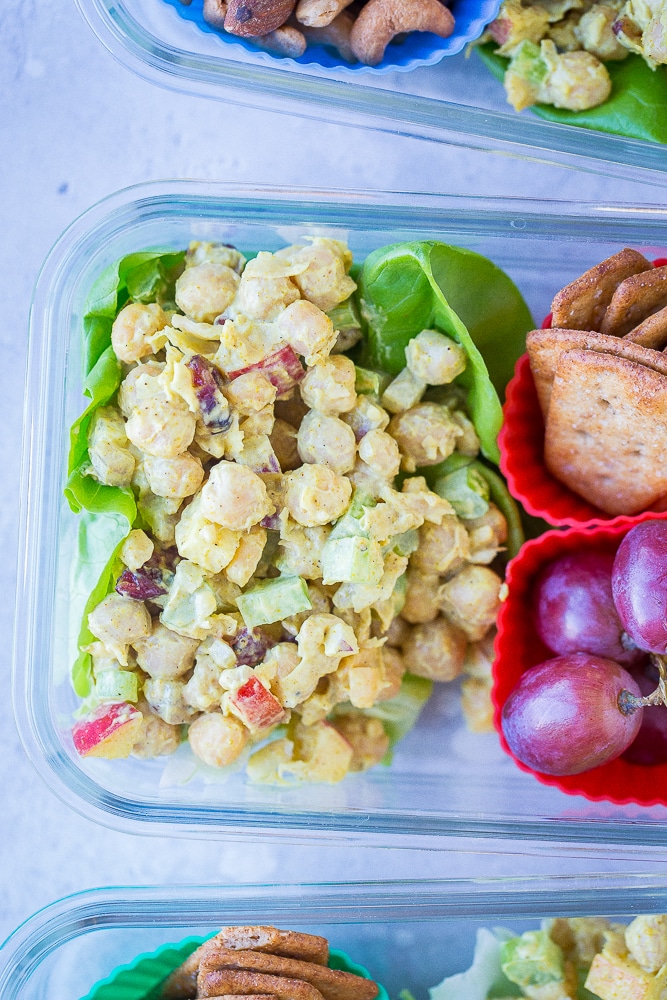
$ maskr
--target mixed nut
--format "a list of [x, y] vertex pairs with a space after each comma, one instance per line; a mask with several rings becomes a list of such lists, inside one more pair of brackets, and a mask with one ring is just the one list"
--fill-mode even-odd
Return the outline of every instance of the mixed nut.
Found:
[[[309, 42], [332, 47], [345, 62], [375, 66], [383, 59], [387, 45], [397, 36], [416, 31], [429, 32], [447, 39], [454, 30], [454, 16], [441, 0], [342, 0], [203, 0], [203, 15], [206, 22], [215, 29], [253, 41], [260, 47], [277, 54], [296, 58], [303, 54]], [[188, 7], [192, 0], [180, 0]]]

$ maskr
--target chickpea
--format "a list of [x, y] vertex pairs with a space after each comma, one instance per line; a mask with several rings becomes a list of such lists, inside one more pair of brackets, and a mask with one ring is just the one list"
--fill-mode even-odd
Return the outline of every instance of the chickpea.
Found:
[[277, 459], [283, 472], [298, 468], [301, 462], [297, 445], [297, 430], [284, 420], [276, 419], [270, 437], [271, 444]]
[[373, 429], [384, 430], [389, 423], [390, 418], [386, 410], [366, 395], [358, 395], [354, 409], [342, 415], [343, 420], [349, 424], [355, 434], [355, 438], [359, 441]]
[[485, 566], [468, 565], [439, 588], [440, 607], [447, 619], [461, 629], [472, 643], [481, 639], [495, 622], [500, 605], [500, 592], [503, 582], [499, 576]]
[[118, 396], [118, 405], [121, 412], [126, 419], [130, 417], [134, 409], [147, 400], [162, 394], [163, 390], [159, 378], [164, 368], [163, 363], [150, 362], [143, 364], [139, 364], [130, 371], [120, 385]]
[[249, 733], [245, 726], [235, 717], [223, 715], [217, 712], [202, 715], [191, 724], [188, 731], [188, 739], [193, 753], [209, 766], [222, 767], [234, 762], [243, 750], [248, 740]]
[[134, 641], [133, 645], [137, 655], [137, 662], [143, 671], [154, 678], [171, 679], [180, 678], [192, 669], [199, 641], [176, 633], [157, 620], [150, 635]]
[[223, 264], [212, 262], [207, 262], [186, 269], [176, 282], [175, 298], [177, 304], [184, 314], [196, 322], [212, 323], [215, 318], [226, 310], [236, 295], [240, 279], [234, 270]]
[[181, 740], [181, 733], [180, 726], [170, 725], [152, 712], [147, 702], [140, 700], [136, 707], [141, 711], [143, 716], [138, 738], [132, 749], [132, 755], [144, 759], [150, 759], [174, 753], [179, 747]]
[[144, 469], [151, 491], [158, 496], [172, 498], [182, 498], [190, 496], [197, 492], [203, 480], [204, 472], [201, 460], [186, 451], [175, 458], [164, 458], [148, 456], [143, 463]]
[[90, 460], [97, 478], [101, 483], [112, 486], [126, 487], [130, 485], [135, 467], [135, 459], [129, 450], [129, 443], [125, 431], [125, 424], [119, 411], [113, 406], [98, 407], [92, 418], [88, 434], [88, 448]]
[[152, 712], [171, 725], [176, 726], [190, 722], [199, 713], [186, 703], [183, 696], [184, 688], [183, 681], [157, 677], [146, 680], [144, 684], [144, 696], [150, 707]]
[[144, 565], [151, 557], [154, 551], [154, 543], [142, 529], [133, 529], [129, 534], [122, 546], [120, 552], [120, 557], [125, 566], [131, 570], [134, 571]]
[[667, 961], [667, 915], [663, 914], [639, 915], [629, 924], [625, 931], [625, 940], [629, 951], [637, 963], [647, 972], [655, 974]]
[[265, 374], [259, 371], [250, 371], [236, 377], [225, 388], [225, 395], [232, 406], [242, 415], [249, 415], [260, 412], [264, 408], [273, 404], [276, 397], [276, 389]]
[[293, 519], [305, 527], [327, 524], [342, 515], [349, 505], [352, 489], [350, 481], [326, 466], [319, 464], [310, 464], [285, 475], [285, 503]]
[[466, 634], [446, 619], [441, 617], [432, 622], [416, 625], [409, 634], [402, 647], [406, 668], [412, 673], [436, 681], [451, 681], [461, 674], [465, 657], [467, 643]]
[[149, 635], [151, 631], [151, 618], [143, 602], [133, 600], [122, 596], [114, 592], [106, 596], [88, 615], [88, 626], [93, 635], [107, 645], [131, 644]]
[[418, 467], [434, 465], [444, 460], [454, 451], [458, 439], [464, 433], [452, 418], [448, 409], [438, 403], [426, 402], [417, 405], [392, 417], [388, 429], [399, 445], [403, 458], [403, 467], [405, 471], [412, 472]]
[[407, 570], [407, 591], [404, 605], [401, 611], [401, 617], [412, 624], [425, 623], [435, 620], [439, 614], [438, 589], [440, 579], [438, 575], [424, 575], [412, 567]]
[[156, 353], [164, 344], [165, 338], [156, 338], [156, 334], [167, 325], [167, 317], [161, 307], [157, 303], [146, 304], [135, 302], [127, 305], [120, 311], [112, 326], [111, 341], [113, 349], [119, 360], [129, 363], [138, 361], [143, 357]]
[[399, 447], [396, 441], [388, 433], [375, 428], [364, 435], [359, 443], [359, 457], [369, 466], [372, 471], [383, 479], [392, 480], [399, 473], [401, 458]]
[[336, 729], [352, 747], [352, 760], [348, 768], [352, 771], [363, 771], [380, 762], [386, 754], [389, 747], [389, 738], [380, 719], [357, 714], [336, 715], [334, 722]]
[[202, 514], [211, 521], [231, 530], [244, 531], [260, 521], [267, 515], [273, 512], [273, 505], [269, 500], [266, 487], [261, 478], [248, 467], [227, 461], [221, 461], [211, 469], [208, 480], [201, 490], [202, 501], [201, 506]]
[[479, 518], [467, 520], [465, 525], [469, 535], [470, 545], [469, 560], [477, 564], [486, 564], [491, 563], [507, 540], [508, 532], [505, 517], [495, 504], [491, 503], [486, 513]]
[[464, 455], [471, 457], [475, 457], [479, 454], [480, 448], [480, 442], [476, 431], [474, 425], [467, 415], [462, 410], [452, 410], [452, 420], [460, 427], [462, 434], [458, 439], [456, 443], [456, 451]]
[[303, 419], [297, 435], [297, 445], [299, 454], [303, 462], [325, 465], [340, 474], [351, 471], [354, 466], [356, 458], [356, 442], [353, 431], [348, 425], [335, 416], [327, 416], [312, 409]]
[[307, 263], [307, 268], [293, 278], [303, 297], [312, 302], [324, 311], [329, 311], [348, 298], [356, 288], [356, 283], [345, 273], [352, 261], [350, 251], [343, 242], [326, 238], [315, 238], [311, 245], [294, 249], [290, 246], [278, 254], [286, 256], [294, 263]]
[[389, 651], [389, 648], [400, 647], [406, 639], [410, 629], [402, 616], [397, 616], [392, 621], [386, 633], [386, 637], [387, 643], [385, 647], [385, 653]]
[[385, 645], [382, 649], [382, 656], [385, 682], [387, 686], [378, 694], [377, 701], [379, 702], [392, 699], [399, 693], [405, 671], [405, 667], [402, 654], [398, 649]]
[[465, 370], [467, 363], [467, 355], [463, 348], [450, 338], [434, 330], [423, 330], [415, 337], [409, 341], [405, 349], [406, 363], [412, 374], [418, 379], [430, 385], [442, 385], [450, 383]]
[[425, 575], [437, 575], [449, 573], [460, 566], [469, 556], [469, 537], [464, 526], [458, 520], [455, 515], [445, 515], [440, 524], [425, 523], [419, 530], [419, 546], [411, 558], [411, 566]]
[[355, 389], [356, 374], [354, 363], [348, 358], [341, 355], [332, 355], [325, 359], [321, 364], [309, 369], [300, 385], [301, 396], [308, 407], [328, 415], [335, 415], [352, 410], [356, 404], [357, 397]]
[[219, 682], [221, 669], [209, 655], [199, 655], [192, 675], [185, 685], [183, 695], [187, 704], [200, 711], [209, 711], [220, 706], [224, 691]]
[[292, 303], [279, 315], [276, 324], [279, 334], [293, 349], [298, 354], [304, 356], [307, 366], [317, 365], [328, 356], [336, 340], [336, 332], [329, 317], [314, 304], [306, 300], [300, 300]]
[[235, 303], [235, 310], [252, 319], [260, 321], [273, 321], [290, 305], [301, 298], [300, 292], [293, 279], [276, 268], [273, 255], [261, 251], [256, 257], [247, 263], [242, 275]]
[[163, 458], [175, 458], [185, 451], [193, 441], [196, 427], [196, 418], [182, 401], [169, 401], [164, 394], [159, 394], [135, 408], [127, 422], [125, 430], [128, 438], [136, 447], [150, 455]]

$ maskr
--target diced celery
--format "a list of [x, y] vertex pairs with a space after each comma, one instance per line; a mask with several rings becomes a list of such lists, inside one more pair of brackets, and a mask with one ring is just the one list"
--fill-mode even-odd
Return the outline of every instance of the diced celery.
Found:
[[503, 943], [501, 950], [501, 969], [509, 980], [522, 987], [537, 987], [564, 980], [564, 964], [563, 953], [557, 944], [551, 939], [546, 931], [530, 931]]
[[377, 502], [370, 494], [356, 489], [349, 507], [345, 514], [337, 521], [330, 535], [328, 540], [357, 536], [368, 537], [366, 532], [361, 528], [359, 521], [363, 515], [366, 508], [376, 506]]
[[385, 391], [391, 380], [391, 376], [385, 373], [355, 366], [355, 389], [358, 394], [380, 396]]
[[136, 703], [138, 699], [138, 678], [136, 674], [130, 671], [111, 669], [100, 672], [96, 677], [94, 693], [94, 698], [100, 701], [124, 701]]
[[444, 477], [438, 479], [435, 484], [434, 490], [437, 494], [450, 502], [458, 517], [465, 519], [472, 519], [483, 516], [488, 510], [490, 493], [488, 482], [473, 465], [467, 465]]
[[417, 529], [412, 528], [393, 538], [387, 547], [401, 556], [409, 556], [417, 550], [419, 543], [419, 535]]
[[359, 534], [352, 536], [329, 539], [322, 549], [321, 562], [324, 585], [347, 582], [377, 585], [381, 580], [384, 568], [381, 548], [378, 543]]
[[237, 605], [247, 627], [251, 627], [276, 622], [312, 608], [306, 583], [300, 576], [284, 576], [278, 578], [265, 580], [237, 598]]
[[356, 303], [352, 297], [349, 298], [327, 313], [333, 324], [336, 330], [361, 329], [361, 321]]
[[542, 57], [540, 47], [525, 38], [517, 47], [512, 57], [508, 70], [535, 87], [539, 87], [547, 75], [549, 70], [546, 62]]

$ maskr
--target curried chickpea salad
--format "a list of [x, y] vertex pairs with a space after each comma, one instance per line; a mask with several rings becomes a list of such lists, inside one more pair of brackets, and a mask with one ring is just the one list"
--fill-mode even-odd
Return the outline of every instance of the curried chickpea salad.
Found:
[[[186, 740], [194, 757], [214, 768], [242, 765], [254, 783], [335, 782], [389, 758], [392, 743], [413, 725], [432, 685], [464, 676], [463, 705], [471, 729], [491, 729], [490, 678], [494, 624], [504, 587], [498, 560], [518, 530], [515, 511], [499, 477], [480, 453], [492, 459], [501, 408], [482, 359], [459, 317], [450, 324], [435, 310], [433, 324], [391, 335], [392, 258], [368, 258], [360, 274], [344, 241], [314, 236], [273, 253], [247, 255], [220, 243], [192, 242], [185, 254], [138, 254], [119, 263], [114, 273], [116, 300], [87, 316], [87, 350], [97, 337], [98, 357], [89, 356], [86, 392], [93, 400], [73, 429], [67, 499], [97, 530], [110, 512], [124, 523], [85, 607], [73, 680], [82, 702], [72, 736], [81, 757], [158, 757], [174, 753]], [[376, 364], [383, 338], [401, 355]], [[517, 323], [522, 329], [531, 323], [524, 305]], [[512, 284], [497, 268], [495, 281]]]

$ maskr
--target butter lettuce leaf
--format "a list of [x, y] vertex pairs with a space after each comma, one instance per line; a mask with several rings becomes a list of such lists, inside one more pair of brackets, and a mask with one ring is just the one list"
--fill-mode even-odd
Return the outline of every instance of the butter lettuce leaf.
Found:
[[516, 938], [513, 932], [503, 928], [486, 929], [478, 928], [473, 961], [469, 969], [463, 972], [447, 977], [438, 985], [429, 989], [430, 1000], [486, 1000], [493, 997], [506, 997], [521, 996], [521, 991], [504, 976], [501, 966], [501, 950], [504, 942]]
[[90, 422], [97, 408], [114, 400], [122, 377], [122, 369], [111, 345], [111, 333], [113, 322], [120, 309], [129, 301], [159, 302], [168, 307], [174, 295], [175, 281], [183, 266], [184, 252], [147, 251], [128, 255], [105, 269], [94, 284], [87, 301], [83, 321], [83, 393], [90, 401], [70, 429], [70, 444], [68, 460], [68, 479], [65, 489], [65, 495], [72, 510], [77, 514], [83, 509], [96, 513], [108, 512], [128, 518], [132, 525], [137, 509], [130, 491], [102, 485], [86, 473], [90, 467], [87, 438]]
[[70, 620], [72, 624], [70, 634], [77, 636], [77, 648], [73, 657], [72, 682], [75, 692], [84, 699], [90, 694], [93, 686], [91, 655], [80, 648], [96, 641], [88, 626], [88, 615], [107, 594], [113, 590], [115, 582], [122, 569], [119, 553], [121, 547], [130, 530], [127, 518], [107, 513], [103, 515], [84, 512], [79, 520], [76, 557], [72, 562], [70, 581]]
[[433, 241], [396, 244], [373, 252], [366, 259], [360, 271], [358, 294], [366, 327], [366, 337], [361, 363], [396, 375], [405, 365], [405, 348], [410, 339], [426, 328], [435, 328], [450, 336], [464, 348], [468, 357], [468, 367], [455, 381], [467, 389], [469, 411], [481, 442], [482, 453], [497, 464], [499, 456], [496, 438], [503, 420], [499, 396], [513, 372], [515, 363], [525, 348], [525, 335], [535, 325], [520, 292], [506, 274], [489, 260], [474, 252]]
[[[607, 62], [606, 67], [612, 80], [612, 93], [609, 99], [599, 106], [588, 110], [575, 112], [546, 105], [537, 105], [530, 109], [536, 115], [545, 120], [572, 125], [639, 140], [667, 143], [667, 67], [661, 66], [652, 71], [639, 55], [632, 53], [622, 62]], [[495, 53], [495, 43], [489, 43], [476, 49], [480, 58], [498, 80], [502, 80], [510, 60]]]

